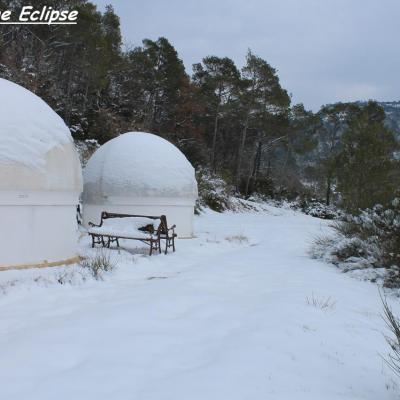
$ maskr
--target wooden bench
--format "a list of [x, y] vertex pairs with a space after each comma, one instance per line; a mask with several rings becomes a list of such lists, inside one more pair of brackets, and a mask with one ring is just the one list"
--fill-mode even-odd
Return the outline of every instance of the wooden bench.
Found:
[[168, 251], [168, 248], [172, 247], [175, 253], [175, 239], [177, 236], [174, 230], [176, 226], [168, 227], [166, 215], [156, 216], [133, 215], [129, 214], [111, 213], [102, 211], [100, 224], [95, 224], [89, 221], [89, 226], [88, 233], [91, 237], [92, 241], [92, 247], [99, 245], [110, 248], [112, 243], [116, 243], [117, 247], [120, 247], [119, 239], [128, 239], [141, 241], [150, 247], [149, 255], [151, 256], [154, 250], [158, 250], [161, 254], [161, 240], [165, 240], [165, 255]]

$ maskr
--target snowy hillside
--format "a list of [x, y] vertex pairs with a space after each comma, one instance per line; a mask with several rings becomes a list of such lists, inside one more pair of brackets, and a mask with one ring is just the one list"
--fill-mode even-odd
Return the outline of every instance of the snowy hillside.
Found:
[[[264, 213], [208, 213], [196, 218], [197, 239], [178, 241], [178, 251], [174, 254], [147, 257], [124, 251], [112, 253], [118, 263], [117, 268], [102, 281], [80, 281], [78, 269], [57, 269], [2, 272], [1, 276], [0, 312], [3, 320], [0, 326], [0, 374], [1, 398], [40, 400], [136, 399], [141, 400], [202, 400], [287, 399], [306, 400], [395, 399], [397, 390], [393, 376], [379, 356], [388, 352], [383, 334], [388, 332], [380, 315], [381, 307], [377, 286], [359, 281], [339, 272], [335, 267], [310, 259], [307, 252], [313, 238], [328, 231], [327, 222], [289, 210], [268, 207]], [[55, 284], [67, 273], [75, 284]], [[81, 246], [88, 246], [84, 238]]]

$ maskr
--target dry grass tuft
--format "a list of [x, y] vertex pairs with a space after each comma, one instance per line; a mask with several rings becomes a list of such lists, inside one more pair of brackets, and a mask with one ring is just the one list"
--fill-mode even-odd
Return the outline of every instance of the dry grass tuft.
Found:
[[102, 280], [104, 272], [110, 272], [115, 269], [116, 263], [111, 261], [109, 252], [105, 251], [104, 249], [100, 249], [94, 257], [88, 257], [84, 259], [80, 262], [80, 266], [85, 270], [89, 271], [92, 277], [97, 280]]
[[233, 235], [225, 237], [225, 240], [232, 243], [245, 244], [249, 242], [249, 239], [245, 236], [241, 234], [237, 234], [239, 235]]
[[336, 305], [336, 301], [332, 300], [330, 296], [325, 298], [323, 297], [318, 298], [313, 294], [312, 293], [311, 297], [306, 297], [306, 304], [322, 310], [325, 311], [332, 310], [334, 309]]

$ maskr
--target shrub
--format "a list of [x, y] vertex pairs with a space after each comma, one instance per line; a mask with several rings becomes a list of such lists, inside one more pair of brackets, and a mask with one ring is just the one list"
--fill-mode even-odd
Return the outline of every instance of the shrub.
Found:
[[385, 268], [387, 272], [385, 279], [384, 286], [391, 287], [400, 287], [400, 276], [399, 272], [400, 264], [400, 199], [395, 199], [387, 208], [377, 204], [374, 208], [362, 211], [359, 215], [347, 215], [343, 221], [336, 223], [332, 225], [336, 232], [335, 236], [325, 241], [318, 239], [314, 246], [313, 255], [320, 258], [328, 258], [336, 264], [351, 265], [350, 269], [370, 267], [375, 268]]
[[103, 279], [103, 272], [111, 272], [116, 266], [115, 262], [111, 261], [109, 252], [107, 252], [103, 249], [99, 249], [94, 257], [87, 257], [81, 260], [80, 265], [83, 269], [87, 270], [94, 279], [99, 280]]
[[332, 255], [336, 257], [340, 261], [357, 258], [368, 258], [372, 260], [371, 256], [373, 252], [369, 244], [357, 237], [345, 237], [344, 239], [340, 240], [332, 250]]
[[376, 258], [381, 267], [386, 267], [399, 266], [400, 262], [400, 199], [396, 199], [386, 208], [380, 205], [376, 205], [373, 209], [368, 209], [363, 211], [357, 216], [348, 216], [344, 222], [337, 225], [336, 229], [341, 235], [354, 237], [358, 239], [360, 252], [366, 249]]
[[230, 193], [231, 191], [229, 185], [220, 177], [204, 169], [202, 169], [197, 172], [197, 178], [199, 194], [199, 198], [196, 207], [196, 212], [199, 213], [204, 206], [218, 212], [222, 212], [230, 208]]
[[341, 218], [344, 214], [334, 206], [329, 204], [329, 206], [324, 203], [314, 199], [309, 200], [303, 199], [298, 204], [299, 209], [306, 214], [318, 218], [332, 220]]

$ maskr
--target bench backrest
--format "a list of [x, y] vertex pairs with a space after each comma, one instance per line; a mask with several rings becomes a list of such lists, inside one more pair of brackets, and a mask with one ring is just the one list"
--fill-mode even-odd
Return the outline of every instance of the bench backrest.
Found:
[[[101, 219], [100, 226], [102, 226], [104, 220], [115, 218], [144, 218], [156, 221], [159, 220], [157, 229], [154, 223], [153, 227], [157, 234], [164, 234], [168, 232], [168, 228], [167, 219], [165, 215], [158, 216], [138, 215], [131, 214], [113, 213], [103, 211], [101, 214]], [[153, 233], [152, 229], [147, 225], [140, 229], [144, 231], [149, 231], [147, 232]]]

